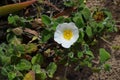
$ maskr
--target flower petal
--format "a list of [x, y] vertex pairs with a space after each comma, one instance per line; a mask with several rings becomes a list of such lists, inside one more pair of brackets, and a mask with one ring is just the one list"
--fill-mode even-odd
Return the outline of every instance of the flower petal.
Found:
[[[75, 43], [73, 42], [76, 42], [79, 36], [79, 30], [78, 29], [73, 22], [69, 22], [71, 23], [66, 23], [60, 24], [58, 25], [54, 34], [54, 39], [57, 43], [61, 44], [64, 48], [68, 48], [73, 44]], [[70, 40], [66, 40], [63, 36], [63, 34], [64, 30], [68, 30], [67, 29], [72, 31], [73, 32], [73, 36]]]
[[63, 43], [62, 46], [65, 48], [70, 48], [70, 46], [72, 45], [68, 44]]
[[69, 22], [71, 23], [68, 23], [69, 28], [73, 30], [78, 30], [78, 29], [74, 23], [73, 22]]
[[68, 24], [69, 23], [62, 23], [64, 24], [59, 24], [56, 29], [57, 30], [61, 31], [62, 33], [63, 31], [66, 27]]
[[61, 44], [61, 40], [62, 34], [61, 32], [57, 30], [54, 34], [54, 40], [60, 44]]

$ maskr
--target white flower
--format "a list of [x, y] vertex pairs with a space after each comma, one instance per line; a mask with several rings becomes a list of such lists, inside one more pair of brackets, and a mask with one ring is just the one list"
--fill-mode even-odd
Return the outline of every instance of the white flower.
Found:
[[57, 43], [61, 44], [64, 48], [70, 48], [71, 45], [75, 42], [76, 42], [79, 36], [79, 31], [75, 24], [72, 22], [68, 23], [66, 23], [60, 24], [58, 25], [54, 34], [54, 39]]

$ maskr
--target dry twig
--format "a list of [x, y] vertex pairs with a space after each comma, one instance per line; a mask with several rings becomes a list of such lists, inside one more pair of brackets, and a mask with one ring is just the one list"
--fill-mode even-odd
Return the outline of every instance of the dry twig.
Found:
[[48, 1], [46, 0], [42, 3], [45, 4], [54, 8], [55, 10], [60, 11], [62, 11], [60, 9]]

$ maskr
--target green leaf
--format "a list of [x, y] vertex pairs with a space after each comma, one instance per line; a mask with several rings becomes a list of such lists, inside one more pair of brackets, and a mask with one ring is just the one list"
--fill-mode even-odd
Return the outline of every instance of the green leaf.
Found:
[[57, 18], [56, 18], [55, 22], [59, 23], [63, 23], [64, 22], [64, 18], [65, 17], [61, 16]]
[[14, 69], [15, 71], [14, 66], [15, 65], [5, 65], [7, 66], [3, 66], [1, 70], [1, 74], [5, 76], [8, 76], [9, 72], [14, 72], [15, 74]]
[[104, 12], [107, 16], [107, 18], [112, 19], [112, 15], [111, 12], [110, 12], [106, 10]]
[[79, 2], [81, 5], [84, 1], [85, 0], [79, 0]]
[[83, 52], [78, 52], [77, 55], [78, 59], [79, 58], [83, 57]]
[[91, 27], [87, 26], [86, 29], [86, 34], [89, 36], [87, 37], [92, 37], [93, 36], [92, 29]]
[[25, 76], [23, 80], [35, 80], [35, 72], [33, 71], [29, 71]]
[[23, 44], [19, 44], [15, 46], [15, 54], [18, 55], [24, 54], [26, 50], [24, 45]]
[[38, 73], [42, 73], [41, 66], [38, 64], [32, 66], [32, 70], [36, 72], [34, 73], [40, 74]]
[[86, 66], [91, 68], [92, 66], [92, 65], [91, 61], [90, 61], [86, 59], [84, 59], [83, 62], [81, 60], [80, 65], [82, 66]]
[[33, 65], [36, 64], [42, 64], [43, 62], [43, 56], [40, 54], [35, 54], [37, 55], [33, 57], [31, 61], [31, 62]]
[[84, 22], [81, 14], [80, 13], [76, 13], [75, 17], [73, 17], [73, 20], [75, 23], [79, 28], [83, 28], [84, 26]]
[[82, 28], [79, 32], [79, 37], [78, 42], [83, 42], [84, 40], [85, 33], [84, 32]]
[[[20, 17], [17, 15], [11, 15], [9, 16], [8, 17], [8, 23], [18, 27], [18, 26], [25, 27], [30, 27], [32, 25], [28, 24], [26, 26], [26, 23], [28, 23], [34, 20], [32, 18], [28, 18]], [[12, 30], [14, 33], [15, 31], [16, 30]], [[20, 27], [19, 30], [20, 32]], [[15, 34], [17, 35], [18, 35], [18, 34]], [[22, 29], [21, 30], [22, 32]], [[19, 32], [16, 32], [17, 33]]]
[[54, 21], [52, 25], [51, 30], [55, 31], [57, 26], [59, 23]]
[[74, 53], [73, 52], [69, 52], [71, 53], [68, 53], [68, 57], [73, 58], [74, 57]]
[[91, 15], [90, 12], [91, 11], [87, 8], [84, 8], [82, 12], [82, 14], [86, 20], [89, 20]]
[[91, 51], [86, 51], [86, 53], [84, 53], [94, 58], [93, 52]]
[[19, 16], [15, 15], [15, 16], [10, 15], [9, 17], [8, 15], [8, 22], [9, 24], [13, 24], [13, 25], [17, 26], [17, 21], [19, 20]]
[[52, 78], [54, 73], [55, 73], [56, 69], [57, 69], [57, 65], [53, 62], [51, 62], [47, 67], [47, 73], [50, 78]]
[[98, 23], [94, 22], [96, 21], [92, 21], [90, 22], [90, 26], [92, 29], [94, 34], [98, 32], [97, 27]]
[[47, 76], [45, 72], [40, 74], [41, 78], [40, 80], [44, 80], [48, 77]]
[[16, 37], [15, 36], [14, 34], [7, 34], [6, 38], [7, 42], [9, 42], [10, 43], [14, 41], [12, 40]]
[[3, 55], [1, 57], [0, 56], [1, 60], [0, 62], [4, 65], [5, 64], [10, 64], [11, 62], [11, 58], [12, 57]]
[[30, 70], [31, 68], [31, 63], [28, 61], [24, 59], [21, 59], [19, 63], [16, 65], [16, 69], [21, 71], [26, 70]]
[[102, 47], [99, 51], [100, 55], [100, 62], [101, 64], [104, 63], [109, 59], [110, 59], [110, 54], [103, 48]]
[[16, 73], [12, 71], [13, 72], [9, 72], [8, 74], [8, 78], [9, 80], [13, 80], [16, 76]]
[[110, 71], [111, 67], [112, 66], [108, 64], [104, 64], [104, 68], [106, 71]]
[[46, 42], [52, 37], [52, 33], [50, 31], [46, 30], [45, 29], [42, 33], [42, 42]]
[[43, 23], [47, 26], [51, 24], [51, 19], [46, 15], [42, 15], [41, 18]]
[[47, 76], [45, 71], [41, 71], [43, 72], [39, 74], [36, 74], [36, 80], [46, 80]]
[[32, 53], [38, 50], [37, 44], [32, 43], [28, 43], [30, 44], [25, 45], [25, 49], [26, 49], [25, 53]]
[[64, 2], [64, 5], [70, 7], [74, 6], [74, 4], [75, 4], [73, 0], [68, 0]]
[[105, 27], [103, 23], [99, 23], [97, 24], [98, 28], [97, 26], [98, 30], [98, 32], [101, 33], [102, 31], [102, 29], [103, 31]]
[[1, 72], [2, 75], [6, 76], [8, 73], [7, 69], [5, 68], [7, 67], [2, 67]]
[[9, 33], [11, 34], [7, 34], [7, 38], [6, 36], [8, 43], [16, 45], [21, 43], [21, 42], [20, 38], [16, 38], [18, 37], [16, 36], [12, 33], [13, 34]]

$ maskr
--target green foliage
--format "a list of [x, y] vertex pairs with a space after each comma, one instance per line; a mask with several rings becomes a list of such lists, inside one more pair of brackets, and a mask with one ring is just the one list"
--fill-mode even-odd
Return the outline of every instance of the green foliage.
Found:
[[23, 80], [35, 80], [35, 75], [34, 71], [29, 71], [31, 72], [28, 72], [25, 76]]
[[44, 43], [48, 41], [52, 36], [52, 33], [48, 30], [44, 30], [42, 33], [42, 42], [44, 42]]
[[88, 26], [86, 28], [86, 35], [87, 33], [88, 37], [92, 37], [93, 33], [92, 32], [92, 28]]
[[104, 64], [104, 68], [106, 71], [110, 71], [111, 68], [110, 64]]
[[48, 65], [47, 69], [47, 73], [50, 78], [52, 78], [54, 73], [55, 73], [56, 69], [57, 69], [57, 65], [53, 62], [52, 62]]
[[77, 55], [78, 59], [79, 58], [83, 57], [83, 52], [78, 52]]
[[110, 54], [103, 48], [102, 47], [99, 51], [100, 55], [100, 62], [101, 64], [104, 63], [109, 59], [110, 59]]
[[64, 2], [65, 7], [66, 6], [69, 6], [70, 7], [75, 5], [73, 0], [68, 0]]
[[40, 54], [35, 54], [37, 55], [33, 57], [31, 61], [31, 62], [33, 65], [36, 64], [42, 64], [43, 62], [43, 56]]
[[32, 43], [31, 43], [27, 45], [25, 45], [25, 53], [31, 53], [37, 51], [37, 49], [38, 49], [36, 44]]
[[89, 20], [91, 17], [91, 13], [89, 9], [88, 8], [84, 8], [82, 12], [82, 14], [85, 19], [85, 20]]
[[27, 70], [31, 69], [31, 63], [28, 61], [24, 59], [21, 59], [19, 63], [16, 65], [16, 69], [20, 71]]
[[41, 18], [43, 23], [47, 26], [51, 24], [51, 22], [50, 18], [46, 15], [42, 15]]
[[2, 75], [7, 76], [9, 80], [13, 80], [17, 77], [20, 78], [17, 76], [22, 76], [21, 73], [16, 71], [13, 65], [8, 65], [10, 66], [6, 66], [2, 67], [1, 72]]
[[47, 76], [45, 71], [40, 72], [42, 73], [36, 74], [36, 80], [44, 80], [48, 77]]
[[32, 70], [37, 74], [38, 74], [42, 73], [41, 66], [39, 64], [35, 64], [32, 66]]
[[81, 13], [76, 13], [74, 17], [73, 16], [73, 20], [79, 28], [85, 27], [83, 26], [85, 25], [83, 20], [82, 15]]
[[71, 52], [69, 54], [68, 52], [68, 57], [73, 58], [74, 58], [74, 54], [75, 53]]
[[94, 58], [93, 52], [91, 51], [86, 51], [86, 53], [84, 53]]
[[17, 16], [9, 16], [8, 19], [9, 24], [17, 25], [16, 21], [19, 19], [19, 16], [15, 15]]
[[4, 56], [2, 56], [1, 54], [1, 64], [6, 64], [4, 63], [9, 64], [10, 64], [10, 62], [11, 58], [7, 56], [2, 55]]
[[22, 17], [20, 17], [17, 15], [11, 15], [9, 16], [8, 17], [8, 23], [18, 27], [18, 26], [25, 27], [31, 27], [27, 24], [26, 26], [26, 23], [28, 23], [32, 21], [33, 19], [32, 18], [28, 18], [26, 19]]
[[8, 76], [9, 80], [13, 80], [16, 76], [16, 73], [11, 71], [11, 72], [8, 73]]

